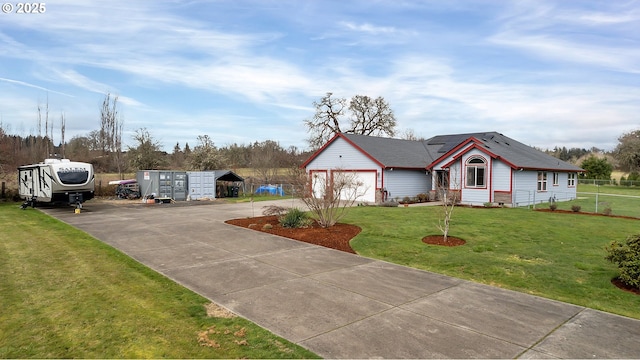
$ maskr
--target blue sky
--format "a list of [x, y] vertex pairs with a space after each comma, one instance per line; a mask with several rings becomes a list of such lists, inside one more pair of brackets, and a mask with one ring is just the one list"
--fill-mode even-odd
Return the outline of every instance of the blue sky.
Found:
[[284, 147], [308, 148], [303, 120], [314, 115], [312, 103], [328, 92], [347, 98], [357, 94], [385, 98], [394, 110], [400, 131], [411, 129], [420, 136], [495, 130], [526, 144], [543, 148], [558, 146], [613, 149], [620, 135], [640, 128], [640, 1], [549, 1], [543, 0], [521, 1], [474, 0], [462, 1], [288, 0], [162, 1], [122, 0], [100, 1], [61, 0], [45, 2], [46, 12], [37, 14], [0, 13], [0, 121], [12, 134], [37, 134], [37, 106], [47, 104], [55, 124], [54, 141], [60, 141], [59, 120], [62, 113], [66, 119], [66, 140], [99, 128], [99, 109], [106, 92], [118, 95], [125, 133], [122, 139], [131, 146], [134, 130], [145, 127], [167, 152], [177, 143], [194, 146], [198, 135], [208, 134], [218, 147], [275, 139]]

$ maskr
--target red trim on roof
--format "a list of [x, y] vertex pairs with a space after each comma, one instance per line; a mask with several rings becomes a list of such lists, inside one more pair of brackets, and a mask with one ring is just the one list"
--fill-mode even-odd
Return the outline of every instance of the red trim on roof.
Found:
[[473, 137], [471, 137], [466, 140], [462, 142], [451, 150], [432, 162], [427, 168], [428, 170], [432, 170], [435, 166], [437, 164], [452, 154], [456, 152], [460, 149], [465, 146], [470, 142], [475, 141], [479, 141]]
[[[476, 149], [493, 159], [498, 159], [504, 162], [513, 167], [513, 165], [498, 156], [485, 148], [482, 144], [476, 141], [473, 145], [470, 146], [466, 149], [453, 157], [451, 161], [447, 163], [442, 166], [444, 168], [450, 167], [454, 163], [461, 159], [465, 154], [474, 149]], [[447, 157], [448, 156], [451, 152], [447, 153]], [[464, 142], [467, 144], [469, 142]], [[438, 162], [434, 162], [434, 164], [436, 163]]]
[[318, 150], [306, 161], [299, 167], [306, 168], [309, 163], [314, 159], [339, 137], [343, 139], [353, 147], [359, 151], [371, 160], [382, 168], [386, 168], [387, 167], [371, 155], [358, 146], [341, 133], [338, 133], [322, 147]]
[[313, 160], [339, 136], [340, 135], [339, 133], [335, 135], [326, 143], [319, 149], [315, 152], [301, 165], [300, 164], [300, 168], [306, 168], [309, 162]]

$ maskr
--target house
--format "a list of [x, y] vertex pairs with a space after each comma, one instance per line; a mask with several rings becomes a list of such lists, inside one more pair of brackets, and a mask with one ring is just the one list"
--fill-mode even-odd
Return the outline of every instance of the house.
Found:
[[492, 203], [514, 206], [523, 206], [552, 200], [562, 201], [576, 198], [577, 175], [584, 170], [579, 167], [560, 160], [496, 132], [485, 132], [436, 136], [426, 140], [408, 140], [339, 133], [309, 158], [302, 166], [311, 177], [323, 181], [313, 181], [313, 191], [317, 193], [323, 192], [317, 187], [329, 185], [335, 172], [348, 172], [355, 175], [362, 185], [359, 193], [363, 194], [358, 201], [376, 203], [392, 199], [401, 200], [407, 196], [412, 198], [421, 193], [430, 194], [431, 198], [438, 198], [444, 189], [456, 194], [461, 203], [473, 205]]

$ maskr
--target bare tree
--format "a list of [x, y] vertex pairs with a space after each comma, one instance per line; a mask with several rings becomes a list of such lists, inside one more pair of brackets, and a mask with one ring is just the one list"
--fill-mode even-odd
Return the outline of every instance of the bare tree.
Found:
[[[392, 110], [387, 102], [381, 96], [375, 99], [360, 95], [353, 96], [348, 105], [346, 98], [332, 98], [333, 93], [329, 92], [318, 102], [313, 102], [316, 112], [311, 119], [303, 120], [310, 135], [308, 142], [313, 149], [319, 148], [337, 133], [342, 132], [346, 133], [370, 135], [382, 135], [395, 136], [396, 120]], [[348, 109], [349, 120], [343, 119]]]
[[[37, 148], [36, 151], [41, 158], [47, 158], [51, 155], [49, 143], [50, 138], [49, 135], [49, 110], [48, 95], [44, 110], [45, 114], [44, 116], [45, 122], [44, 126], [45, 134], [42, 138], [42, 112], [43, 110], [39, 102], [37, 108], [38, 114], [38, 137], [36, 141]], [[53, 129], [53, 123], [52, 126]]]
[[368, 135], [387, 135], [391, 137], [395, 135], [395, 128], [397, 124], [394, 114], [388, 103], [381, 97], [374, 99], [367, 96], [357, 95], [351, 99], [349, 109], [353, 115], [351, 121], [352, 127], [346, 133], [350, 133]]
[[268, 140], [260, 143], [256, 142], [251, 149], [251, 166], [254, 170], [261, 178], [266, 183], [270, 183], [278, 174], [278, 169], [282, 166], [281, 155], [284, 151], [277, 141]]
[[103, 101], [101, 108], [101, 118], [100, 129], [98, 135], [99, 146], [103, 155], [109, 158], [117, 171], [121, 176], [124, 169], [124, 162], [122, 154], [122, 139], [123, 123], [117, 107], [118, 96], [112, 96], [107, 92]]
[[63, 113], [61, 113], [61, 157], [64, 158], [65, 158], [65, 139], [66, 121], [65, 114]]
[[150, 170], [157, 169], [164, 164], [160, 144], [154, 139], [146, 128], [138, 129], [133, 137], [137, 143], [137, 147], [129, 147], [128, 150], [129, 155], [128, 157], [131, 165], [134, 169], [139, 170], [146, 169]]
[[300, 195], [300, 199], [304, 202], [320, 225], [326, 228], [334, 225], [347, 214], [349, 209], [367, 192], [363, 182], [359, 180], [356, 173], [339, 169], [333, 169], [329, 175], [322, 175], [314, 174], [310, 176], [301, 169], [299, 169], [296, 178], [298, 179], [296, 188], [296, 192]]

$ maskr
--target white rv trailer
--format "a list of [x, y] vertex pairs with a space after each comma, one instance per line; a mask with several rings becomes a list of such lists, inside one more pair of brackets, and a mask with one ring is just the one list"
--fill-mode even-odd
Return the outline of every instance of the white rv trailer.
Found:
[[94, 173], [92, 164], [80, 162], [73, 162], [68, 159], [46, 159], [43, 163], [22, 166], [18, 167], [19, 195], [24, 201], [22, 208], [29, 206], [33, 207], [38, 203], [63, 204], [75, 205], [79, 208], [83, 207], [82, 203], [94, 197], [95, 184]]

